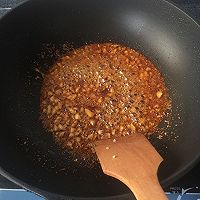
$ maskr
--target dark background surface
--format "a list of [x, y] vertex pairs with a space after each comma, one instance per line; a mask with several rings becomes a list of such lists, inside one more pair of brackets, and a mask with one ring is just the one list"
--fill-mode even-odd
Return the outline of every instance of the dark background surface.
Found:
[[[170, 186], [167, 190], [179, 190], [179, 188], [197, 187], [199, 186], [200, 188], [200, 162], [194, 169], [181, 179], [177, 182]], [[184, 11], [200, 24], [200, 0], [171, 0], [171, 1]], [[0, 0], [0, 17], [10, 10], [18, 4], [24, 1], [22, 0]], [[4, 178], [0, 176], [0, 188], [18, 188], [18, 186], [17, 186]]]

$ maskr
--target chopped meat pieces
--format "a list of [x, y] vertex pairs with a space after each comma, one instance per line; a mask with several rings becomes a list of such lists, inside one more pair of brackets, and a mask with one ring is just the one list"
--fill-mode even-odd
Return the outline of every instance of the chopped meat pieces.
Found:
[[92, 144], [95, 140], [113, 138], [134, 134], [138, 132], [146, 135], [152, 133], [156, 128], [165, 115], [166, 111], [170, 108], [171, 104], [166, 86], [163, 78], [158, 70], [146, 57], [131, 49], [117, 44], [106, 43], [104, 44], [95, 44], [87, 45], [72, 51], [58, 60], [49, 70], [45, 76], [41, 91], [40, 108], [41, 106], [41, 119], [45, 128], [52, 133], [58, 143], [67, 149], [72, 149], [76, 152], [91, 152]]

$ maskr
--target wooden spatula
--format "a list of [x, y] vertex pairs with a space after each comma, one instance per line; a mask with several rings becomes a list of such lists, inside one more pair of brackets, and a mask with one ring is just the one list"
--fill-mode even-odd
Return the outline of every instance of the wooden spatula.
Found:
[[118, 179], [128, 186], [134, 194], [137, 200], [168, 200], [158, 181], [157, 175], [157, 171], [160, 164], [163, 160], [159, 154], [147, 139], [142, 134], [136, 134], [132, 136], [122, 137], [118, 139], [113, 139], [98, 141], [95, 148], [103, 170], [105, 174], [109, 175]]

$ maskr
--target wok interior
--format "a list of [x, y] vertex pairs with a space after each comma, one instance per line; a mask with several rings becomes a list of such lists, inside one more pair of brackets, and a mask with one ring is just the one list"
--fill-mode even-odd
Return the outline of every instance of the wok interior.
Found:
[[[1, 167], [9, 173], [27, 184], [48, 192], [71, 196], [90, 197], [99, 197], [125, 194], [129, 192], [128, 188], [118, 181], [103, 174], [99, 166], [88, 168], [75, 163], [67, 153], [63, 154], [59, 148], [54, 143], [50, 135], [45, 132], [39, 119], [39, 99], [42, 80], [36, 80], [38, 73], [34, 70], [37, 66], [46, 70], [55, 59], [55, 57], [47, 56], [41, 60], [41, 52], [45, 53], [44, 44], [54, 45], [58, 48], [66, 43], [74, 48], [90, 43], [112, 42], [124, 45], [137, 50], [144, 54], [156, 64], [165, 78], [172, 99], [174, 111], [179, 113], [182, 123], [172, 128], [179, 137], [175, 143], [167, 139], [160, 140], [153, 138], [152, 142], [164, 158], [164, 162], [159, 171], [159, 178], [163, 185], [167, 185], [192, 166], [199, 156], [199, 145], [200, 141], [199, 132], [200, 127], [198, 117], [200, 110], [199, 102], [200, 92], [199, 68], [200, 60], [198, 53], [200, 49], [199, 40], [199, 28], [188, 18], [184, 14], [165, 2], [150, 0], [101, 1], [97, 2], [89, 0], [83, 1], [61, 0], [57, 1], [49, 0], [27, 2], [10, 13], [0, 21], [1, 80], [1, 124], [0, 159]], [[174, 13], [173, 18], [169, 13]]]

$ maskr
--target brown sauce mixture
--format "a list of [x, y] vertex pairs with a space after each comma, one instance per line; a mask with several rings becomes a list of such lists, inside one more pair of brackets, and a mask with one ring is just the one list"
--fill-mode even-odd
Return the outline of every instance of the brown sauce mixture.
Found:
[[67, 149], [71, 149], [76, 152], [91, 152], [93, 142], [100, 139], [114, 138], [139, 133], [147, 135], [152, 133], [156, 128], [165, 115], [166, 111], [170, 108], [171, 104], [164, 80], [156, 67], [145, 57], [132, 49], [119, 45], [108, 43], [103, 44], [91, 44], [75, 50], [63, 57], [55, 63], [45, 76], [41, 92], [41, 119], [44, 127], [52, 133], [58, 143]]

